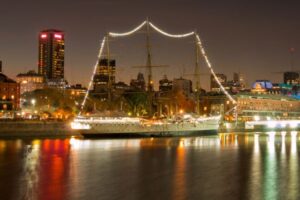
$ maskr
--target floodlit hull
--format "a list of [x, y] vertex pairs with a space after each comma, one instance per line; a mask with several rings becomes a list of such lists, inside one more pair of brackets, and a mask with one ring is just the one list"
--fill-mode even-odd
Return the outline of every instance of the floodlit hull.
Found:
[[155, 137], [178, 136], [185, 136], [202, 135], [213, 134], [217, 133], [219, 126], [219, 118], [218, 117], [214, 118], [208, 118], [202, 121], [198, 122], [162, 123], [158, 124], [136, 123], [105, 123], [97, 122], [90, 120], [79, 120], [75, 123], [79, 123], [79, 126], [77, 126], [77, 130], [83, 127], [80, 131], [81, 134], [86, 137]]

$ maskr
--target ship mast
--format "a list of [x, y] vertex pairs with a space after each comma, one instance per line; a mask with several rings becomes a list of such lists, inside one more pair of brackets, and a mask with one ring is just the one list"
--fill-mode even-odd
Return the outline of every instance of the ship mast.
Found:
[[111, 100], [112, 86], [111, 74], [112, 72], [110, 64], [110, 53], [109, 38], [109, 33], [107, 33], [106, 39], [107, 55], [107, 68], [108, 72], [107, 70], [108, 74], [108, 87], [107, 85], [108, 91], [108, 101], [110, 104]]
[[200, 85], [200, 77], [199, 60], [199, 53], [200, 53], [198, 44], [197, 43], [196, 33], [195, 35], [195, 60], [196, 58], [195, 64], [194, 75], [195, 85], [196, 83], [195, 87], [196, 101], [196, 113], [199, 114], [200, 114], [200, 105], [199, 98], [201, 90]]
[[148, 74], [148, 81], [147, 90], [150, 91], [148, 92], [153, 91], [153, 87], [152, 70], [151, 54], [150, 37], [150, 32], [149, 21], [147, 18], [146, 35], [146, 43], [147, 57], [146, 66]]
[[148, 94], [149, 112], [149, 116], [152, 116], [153, 114], [152, 103], [153, 105], [153, 87], [152, 70], [152, 64], [151, 60], [152, 60], [151, 54], [150, 37], [150, 33], [149, 20], [147, 17], [146, 30], [146, 50], [147, 56], [146, 67], [148, 75], [148, 79], [147, 90]]

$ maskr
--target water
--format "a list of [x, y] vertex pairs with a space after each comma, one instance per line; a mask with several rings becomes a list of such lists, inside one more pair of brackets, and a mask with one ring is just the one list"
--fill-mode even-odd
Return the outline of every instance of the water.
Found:
[[93, 140], [73, 139], [50, 139], [0, 140], [0, 199], [102, 199], [240, 199], [300, 199], [299, 184], [300, 179], [299, 154], [300, 133], [294, 132], [287, 132], [277, 133], [271, 132], [260, 135], [256, 134], [221, 134], [214, 136], [179, 138], [133, 139]]

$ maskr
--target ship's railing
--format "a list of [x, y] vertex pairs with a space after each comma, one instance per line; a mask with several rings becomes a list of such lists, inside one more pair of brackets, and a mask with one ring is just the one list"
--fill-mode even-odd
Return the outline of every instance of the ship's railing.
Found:
[[105, 123], [109, 124], [128, 123], [140, 123], [140, 119], [138, 118], [131, 118], [127, 117], [119, 118], [101, 117], [91, 117], [89, 118], [78, 118], [74, 119], [74, 122], [92, 123], [101, 123], [101, 124]]

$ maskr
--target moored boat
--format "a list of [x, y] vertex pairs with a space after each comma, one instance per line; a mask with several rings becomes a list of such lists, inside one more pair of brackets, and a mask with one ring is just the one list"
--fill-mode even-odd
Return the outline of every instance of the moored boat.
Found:
[[180, 117], [169, 119], [145, 119], [141, 118], [121, 117], [78, 117], [73, 121], [71, 125], [72, 129], [79, 130], [81, 134], [85, 137], [151, 137], [174, 136], [180, 136], [203, 135], [217, 133], [218, 127], [219, 129], [220, 116], [206, 117], [194, 117], [190, 115], [184, 115]]

